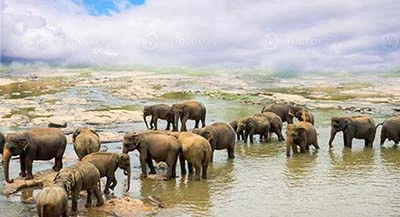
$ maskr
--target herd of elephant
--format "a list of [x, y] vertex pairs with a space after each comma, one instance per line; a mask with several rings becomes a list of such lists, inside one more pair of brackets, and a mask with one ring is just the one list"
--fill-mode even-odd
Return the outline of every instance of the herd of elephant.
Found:
[[[67, 216], [68, 197], [71, 196], [73, 213], [77, 211], [77, 203], [80, 191], [87, 190], [86, 207], [90, 207], [93, 193], [96, 197], [98, 207], [104, 203], [100, 190], [100, 177], [107, 177], [104, 193], [109, 194], [117, 184], [115, 173], [118, 167], [122, 169], [128, 180], [126, 190], [129, 191], [131, 175], [131, 164], [128, 152], [138, 150], [140, 163], [142, 172], [141, 177], [147, 177], [147, 165], [150, 170], [149, 174], [157, 173], [152, 162], [165, 162], [168, 166], [167, 173], [164, 177], [167, 181], [176, 177], [176, 166], [178, 157], [182, 175], [186, 175], [186, 160], [189, 174], [194, 174], [195, 180], [206, 179], [208, 166], [213, 160], [214, 150], [227, 149], [228, 158], [235, 158], [234, 149], [237, 140], [254, 142], [254, 135], [260, 135], [260, 141], [269, 141], [272, 133], [276, 134], [279, 141], [285, 141], [287, 158], [293, 153], [304, 152], [312, 145], [315, 149], [319, 149], [313, 114], [302, 106], [296, 106], [288, 104], [275, 104], [264, 107], [260, 113], [226, 123], [218, 122], [205, 126], [206, 114], [206, 108], [202, 103], [195, 101], [185, 101], [171, 106], [164, 104], [158, 104], [144, 107], [143, 116], [146, 126], [150, 130], [139, 133], [125, 133], [122, 145], [122, 153], [99, 152], [100, 148], [100, 137], [94, 130], [86, 127], [77, 129], [73, 134], [72, 138], [75, 152], [80, 162], [64, 169], [62, 160], [67, 142], [66, 136], [60, 129], [52, 128], [38, 128], [16, 133], [9, 133], [6, 137], [0, 133], [0, 145], [3, 155], [4, 179], [9, 183], [14, 182], [9, 177], [9, 165], [11, 156], [20, 155], [20, 176], [26, 179], [33, 179], [32, 164], [33, 160], [50, 160], [55, 158], [54, 170], [58, 172], [53, 181], [53, 185], [44, 188], [37, 197], [37, 209], [40, 216]], [[344, 146], [351, 148], [353, 138], [365, 140], [365, 147], [372, 147], [377, 127], [382, 124], [381, 139], [381, 146], [387, 138], [398, 144], [400, 140], [400, 116], [388, 117], [383, 123], [376, 125], [372, 118], [365, 116], [354, 116], [350, 117], [331, 117], [331, 134], [328, 147], [332, 147], [332, 143], [337, 132], [343, 131]], [[167, 120], [167, 130], [157, 130], [157, 119]], [[195, 126], [192, 132], [187, 132], [186, 123], [189, 119], [195, 121]], [[286, 140], [282, 134], [283, 122], [287, 122]], [[146, 116], [151, 116], [150, 128], [146, 120]], [[179, 119], [182, 124], [178, 133], [178, 123]], [[201, 120], [203, 128], [198, 128]], [[169, 131], [171, 123], [174, 130]], [[294, 122], [294, 117], [300, 121]]]

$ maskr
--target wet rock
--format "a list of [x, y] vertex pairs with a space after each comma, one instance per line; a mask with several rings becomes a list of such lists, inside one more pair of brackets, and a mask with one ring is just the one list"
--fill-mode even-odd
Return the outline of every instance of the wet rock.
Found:
[[143, 202], [141, 200], [128, 197], [122, 197], [120, 198], [113, 198], [109, 200], [106, 200], [103, 206], [99, 207], [95, 207], [91, 208], [93, 212], [94, 211], [97, 211], [102, 214], [106, 213], [107, 215], [121, 217], [142, 216], [148, 211], [152, 208], [150, 207], [145, 206]]
[[48, 125], [48, 127], [61, 128], [66, 128], [67, 126], [67, 122], [63, 120], [57, 119], [50, 119]]
[[159, 198], [155, 196], [148, 196], [146, 199], [147, 202], [154, 206], [162, 208], [166, 208], [166, 206], [165, 202], [164, 202]]
[[56, 174], [56, 172], [52, 170], [45, 170], [34, 174], [34, 179], [28, 180], [24, 180], [24, 178], [23, 177], [19, 177], [15, 178], [13, 183], [6, 183], [4, 184], [4, 188], [2, 190], [2, 194], [7, 195], [12, 194], [19, 191], [30, 188], [40, 188], [45, 187], [51, 185]]

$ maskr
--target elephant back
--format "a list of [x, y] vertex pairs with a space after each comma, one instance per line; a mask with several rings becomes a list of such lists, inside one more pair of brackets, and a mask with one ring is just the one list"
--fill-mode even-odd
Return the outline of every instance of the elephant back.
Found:
[[[117, 163], [119, 156], [120, 155], [116, 153], [102, 152], [95, 152], [89, 154], [82, 158], [81, 162], [87, 162], [93, 164], [99, 170], [100, 176], [101, 177], [107, 176], [107, 172], [110, 168], [115, 170], [118, 166]], [[110, 165], [115, 165], [115, 169], [113, 166]]]
[[71, 169], [76, 171], [75, 175], [76, 174], [79, 174], [76, 181], [80, 181], [82, 184], [82, 189], [80, 190], [86, 190], [92, 188], [92, 187], [97, 185], [100, 179], [100, 173], [96, 166], [88, 162], [78, 162], [78, 163], [72, 166]]

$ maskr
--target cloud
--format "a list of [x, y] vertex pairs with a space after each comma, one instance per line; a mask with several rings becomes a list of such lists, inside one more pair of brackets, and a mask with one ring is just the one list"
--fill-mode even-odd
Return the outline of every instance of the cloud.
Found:
[[367, 72], [398, 70], [400, 51], [400, 25], [399, 21], [400, 2], [392, 0], [355, 0], [325, 1], [303, 0], [296, 1], [284, 0], [259, 1], [217, 0], [196, 1], [176, 0], [172, 1], [156, 0], [148, 0], [144, 4], [133, 6], [131, 2], [124, 0], [113, 1], [119, 11], [104, 15], [94, 16], [83, 2], [63, 0], [53, 1], [18, 1], [2, 0], [2, 34], [1, 55], [7, 59], [22, 59], [64, 64], [115, 65], [188, 66], [236, 68], [241, 67], [265, 68], [270, 70], [307, 72], [322, 71], [344, 71]]

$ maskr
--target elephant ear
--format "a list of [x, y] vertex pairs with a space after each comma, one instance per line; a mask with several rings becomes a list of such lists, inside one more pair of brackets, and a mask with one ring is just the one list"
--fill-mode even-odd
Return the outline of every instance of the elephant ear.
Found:
[[22, 150], [26, 151], [27, 146], [28, 148], [29, 143], [28, 139], [24, 138], [20, 138], [18, 141], [18, 145]]
[[343, 130], [347, 128], [347, 127], [350, 122], [348, 119], [344, 119], [340, 120], [340, 125]]
[[91, 129], [89, 130], [98, 137], [99, 137], [99, 135], [95, 130]]
[[290, 116], [294, 117], [294, 114], [292, 109], [291, 108], [288, 112], [288, 113]]
[[72, 139], [74, 143], [76, 138], [81, 132], [81, 128], [80, 128], [76, 130], [75, 131], [73, 134]]
[[305, 132], [305, 128], [301, 127], [298, 127], [296, 130], [298, 133], [300, 135]]
[[211, 132], [207, 131], [204, 131], [201, 135], [209, 141], [210, 144], [214, 138]]
[[246, 123], [247, 129], [249, 129], [255, 127], [256, 124], [254, 120], [250, 118], [247, 120], [247, 125]]

